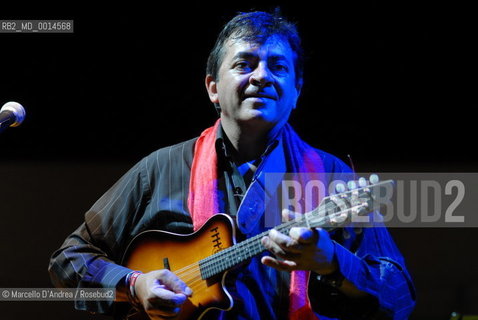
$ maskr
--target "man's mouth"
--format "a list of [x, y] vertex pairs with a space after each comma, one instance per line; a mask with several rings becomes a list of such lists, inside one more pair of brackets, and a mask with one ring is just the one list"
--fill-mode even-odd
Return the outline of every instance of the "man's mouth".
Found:
[[276, 100], [277, 99], [273, 96], [265, 94], [247, 94], [249, 95], [245, 95], [244, 99], [252, 98], [256, 98]]

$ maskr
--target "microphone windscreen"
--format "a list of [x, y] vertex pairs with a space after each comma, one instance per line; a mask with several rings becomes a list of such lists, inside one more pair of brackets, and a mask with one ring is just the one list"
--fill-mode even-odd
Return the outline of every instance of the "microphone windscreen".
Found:
[[16, 102], [12, 101], [5, 103], [0, 110], [0, 112], [7, 111], [9, 111], [13, 113], [15, 117], [15, 121], [10, 126], [10, 127], [14, 127], [18, 126], [24, 121], [26, 114], [25, 110], [22, 105]]

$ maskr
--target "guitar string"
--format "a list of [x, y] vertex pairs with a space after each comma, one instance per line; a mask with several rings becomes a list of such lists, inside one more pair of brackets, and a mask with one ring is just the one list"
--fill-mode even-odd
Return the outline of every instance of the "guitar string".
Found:
[[[210, 269], [211, 266], [216, 267], [218, 259], [228, 255], [232, 251], [236, 251], [248, 247], [250, 243], [252, 243], [259, 237], [265, 236], [269, 232], [267, 231], [254, 237], [240, 243], [232, 247], [227, 248], [218, 253], [206, 258], [201, 260], [201, 267], [205, 269]], [[329, 206], [330, 208], [323, 208], [320, 206], [313, 210], [311, 214], [305, 214], [300, 217], [300, 222], [306, 221], [308, 226], [309, 224], [306, 216], [312, 216], [314, 219], [314, 212], [318, 210], [318, 215], [320, 220], [316, 224], [320, 225], [324, 223], [323, 219], [324, 220], [331, 220], [330, 215], [325, 215], [326, 211], [332, 209], [340, 208], [340, 205], [334, 204], [336, 203], [332, 200], [325, 203], [325, 207]], [[288, 229], [289, 225], [292, 225], [297, 222], [295, 218], [295, 220], [291, 220], [289, 224], [285, 223], [279, 226], [282, 229]], [[183, 268], [176, 271], [176, 272], [180, 272], [184, 269], [188, 269], [189, 265]], [[358, 192], [361, 192], [364, 188], [358, 189], [354, 190]], [[326, 200], [333, 199], [329, 196], [323, 199]], [[345, 194], [353, 191], [353, 190], [343, 193], [345, 196]], [[325, 212], [323, 212], [323, 217], [321, 217], [321, 210]], [[338, 199], [344, 200], [344, 198], [336, 197]], [[365, 188], [369, 188], [372, 186], [367, 186]], [[219, 265], [220, 267], [223, 265]]]
[[[211, 272], [212, 271], [213, 273], [212, 275], [216, 274], [222, 271], [225, 267], [224, 262], [218, 265], [213, 259], [205, 264], [201, 265], [197, 262], [191, 265], [189, 265], [175, 271], [174, 272], [175, 274], [191, 287], [192, 285], [193, 287], [198, 283], [204, 283], [204, 280], [201, 274], [201, 269]], [[249, 248], [251, 244], [252, 244], [258, 252], [266, 249], [262, 247], [261, 248], [258, 242], [250, 241], [248, 242]], [[297, 221], [290, 221], [281, 225], [281, 229], [287, 228], [292, 225], [297, 224]], [[265, 233], [257, 235], [249, 240], [257, 240], [266, 234], [268, 232], [263, 232]], [[235, 250], [239, 249], [240, 250], [247, 246], [240, 242], [239, 247], [235, 247]], [[220, 268], [219, 272], [215, 272], [216, 270], [211, 270], [209, 269]], [[300, 223], [304, 220], [301, 216]], [[224, 256], [224, 250], [221, 252]], [[251, 256], [256, 254], [254, 252]]]
[[[200, 267], [198, 263], [196, 263], [194, 270], [188, 270], [188, 272], [174, 272], [182, 279], [186, 282], [191, 289], [196, 290], [201, 289], [202, 286], [207, 287], [200, 273]], [[303, 219], [302, 217], [299, 222], [295, 221], [291, 221], [291, 223], [286, 223], [281, 225], [279, 229], [288, 229], [292, 225], [296, 224], [300, 225], [305, 219], [306, 221], [305, 215]], [[220, 271], [213, 273], [213, 275], [223, 271], [225, 265], [219, 265]], [[329, 217], [324, 217], [320, 220], [325, 220], [330, 219], [330, 215]], [[352, 210], [352, 208], [339, 212], [342, 214], [346, 211]], [[191, 278], [187, 277], [193, 273]], [[266, 250], [262, 246], [261, 250]], [[257, 236], [262, 236], [262, 234], [261, 234]], [[186, 267], [182, 269], [187, 269], [187, 267]]]
[[[258, 248], [252, 248], [258, 251], [253, 253], [247, 252], [244, 253], [252, 256], [266, 249], [256, 240], [269, 232], [267, 231], [249, 239], [249, 242], [244, 241], [234, 246], [227, 248], [216, 254], [201, 260], [190, 265], [174, 271], [181, 279], [183, 279], [194, 292], [198, 292], [209, 288], [209, 286], [205, 280], [224, 271], [225, 266], [223, 263], [217, 264], [218, 258], [224, 256], [230, 255], [233, 247], [236, 249], [249, 249], [252, 245]], [[316, 225], [320, 225], [328, 220], [330, 221], [333, 217], [337, 217], [355, 208], [359, 208], [364, 204], [363, 202], [360, 206], [349, 207], [345, 210], [341, 210], [337, 213], [330, 216], [325, 215], [321, 217], [321, 210], [320, 206], [313, 210], [313, 212], [318, 211], [319, 219]], [[295, 219], [280, 225], [275, 229], [279, 231], [288, 230], [295, 224], [299, 225], [305, 220], [309, 226], [306, 213], [298, 219]], [[201, 268], [208, 269], [209, 273], [213, 267], [212, 274], [204, 279], [201, 273]], [[337, 205], [331, 198], [331, 201], [325, 203], [325, 207], [331, 205], [336, 209], [341, 209], [341, 205]], [[203, 266], [199, 265], [201, 261], [203, 261]], [[238, 263], [233, 262], [232, 266]], [[215, 271], [214, 268], [220, 268]], [[315, 218], [312, 213], [312, 218]], [[250, 239], [255, 238], [255, 240]]]
[[[263, 233], [255, 236], [234, 246], [235, 247], [229, 247], [211, 256], [194, 263], [194, 264], [186, 266], [173, 272], [177, 274], [182, 274], [186, 275], [188, 270], [195, 268], [199, 269], [199, 267], [208, 268], [212, 266], [217, 260], [223, 256], [227, 255], [234, 251], [240, 250], [247, 246], [251, 244], [256, 245], [254, 242], [257, 238], [264, 236], [268, 231]], [[200, 261], [203, 263], [199, 266]], [[293, 220], [292, 223], [296, 223]], [[234, 250], [231, 250], [231, 248], [234, 248]]]
[[[220, 258], [225, 258], [232, 253], [231, 252], [245, 249], [250, 250], [252, 245], [253, 253], [247, 252], [241, 252], [242, 254], [249, 255], [246, 259], [247, 259], [266, 249], [260, 246], [257, 238], [261, 238], [266, 235], [270, 231], [266, 231], [240, 243], [235, 246], [229, 247], [211, 256], [177, 270], [173, 272], [189, 285], [195, 287], [197, 283], [205, 283], [201, 273], [201, 269], [205, 271], [206, 274], [212, 273], [206, 279], [217, 274], [234, 265], [238, 264], [233, 261], [231, 266], [228, 266], [227, 263], [220, 262], [219, 264]], [[278, 231], [288, 230], [291, 226], [300, 225], [305, 221], [308, 223], [307, 217], [311, 215], [314, 219], [314, 211], [318, 211], [319, 221], [315, 223], [318, 225], [325, 224], [325, 222], [330, 221], [333, 217], [343, 215], [344, 212], [352, 210], [350, 207], [332, 215], [325, 215], [321, 218], [321, 211], [327, 211], [327, 208], [322, 208], [319, 206], [310, 214], [305, 214], [294, 220], [289, 221], [277, 227]], [[334, 202], [335, 201], [325, 202], [325, 207], [331, 207], [328, 209], [336, 209], [341, 207]], [[239, 261], [242, 259], [242, 255], [240, 255]], [[254, 252], [256, 250], [259, 252]]]
[[[193, 276], [189, 279], [184, 276], [187, 274], [185, 274], [179, 277], [183, 279], [183, 281], [194, 291], [192, 292], [197, 292], [208, 288], [209, 287], [202, 277], [201, 273], [200, 272], [200, 267], [198, 263], [195, 263], [195, 264], [182, 269], [187, 269], [188, 267], [192, 267], [196, 270], [192, 270], [188, 271], [188, 277], [189, 275]], [[359, 208], [363, 205], [359, 205], [349, 208], [350, 209], [340, 211], [339, 214], [343, 214], [344, 212]], [[281, 229], [282, 229], [289, 227], [284, 225], [280, 225]], [[331, 217], [325, 217], [321, 219], [323, 220]], [[337, 214], [334, 215], [337, 216]], [[218, 273], [217, 271], [216, 274]]]
[[[194, 285], [194, 281], [203, 281], [202, 277], [200, 273], [201, 268], [207, 272], [212, 272], [211, 276], [224, 271], [223, 269], [229, 267], [224, 263], [217, 263], [219, 257], [229, 255], [231, 250], [227, 250], [227, 249], [234, 248], [234, 251], [249, 249], [251, 244], [256, 247], [258, 238], [261, 238], [269, 232], [267, 231], [248, 239], [250, 241], [245, 241], [238, 244], [237, 247], [230, 247], [216, 254], [202, 260], [204, 263], [200, 264], [197, 262], [193, 264], [182, 268], [175, 271], [175, 274], [189, 284]], [[298, 219], [289, 221], [277, 227], [279, 231], [290, 229], [291, 226], [298, 225], [303, 225], [303, 221], [307, 221], [307, 215], [303, 215]], [[322, 224], [326, 221], [331, 219], [329, 215], [319, 218], [318, 226]], [[250, 252], [241, 252], [243, 254], [252, 256], [265, 249], [262, 247], [260, 248], [253, 248], [254, 252], [256, 249], [259, 252], [255, 252], [251, 255]], [[337, 206], [330, 202], [325, 204], [325, 206], [336, 208]], [[188, 278], [190, 274], [192, 274], [192, 278]], [[319, 214], [321, 208], [316, 208], [319, 209]], [[236, 264], [233, 261], [232, 265]], [[218, 270], [214, 270], [215, 267]]]
[[[249, 246], [251, 242], [254, 243], [257, 239], [262, 237], [266, 235], [270, 231], [266, 231], [262, 233], [250, 238], [249, 239], [238, 244], [232, 247], [227, 248], [214, 255], [205, 258], [201, 260], [203, 266], [207, 267], [219, 258], [230, 253], [230, 251], [239, 250]], [[301, 216], [299, 222], [298, 219], [289, 221], [275, 228], [277, 229], [286, 227], [287, 228], [297, 223], [297, 224], [301, 223], [306, 219], [307, 215]]]
[[[220, 256], [226, 256], [231, 253], [233, 247], [234, 247], [235, 251], [243, 249], [250, 249], [251, 244], [258, 248], [253, 248], [253, 250], [257, 250], [257, 252], [250, 253], [250, 251], [241, 253], [251, 256], [245, 258], [247, 259], [266, 249], [260, 246], [257, 240], [268, 233], [268, 230], [249, 239], [251, 241], [243, 241], [235, 246], [227, 248], [218, 253], [193, 264], [180, 269], [174, 272], [183, 279], [193, 291], [199, 291], [208, 288], [207, 282], [205, 282], [201, 273], [201, 268], [209, 270], [207, 271], [213, 273], [205, 279], [207, 279], [221, 272], [230, 267], [226, 264], [221, 263], [218, 265], [217, 261]], [[367, 206], [367, 203], [363, 202], [361, 204], [353, 206], [348, 206], [344, 201], [344, 199], [336, 198], [342, 200], [341, 205], [332, 200], [329, 202], [325, 203], [325, 207], [329, 206], [329, 209], [343, 209], [330, 215], [325, 215], [321, 217], [320, 213], [322, 208], [318, 207], [313, 211], [318, 211], [319, 221], [315, 223], [318, 225], [324, 224], [324, 226], [328, 219], [329, 224], [333, 218], [342, 216], [346, 212], [360, 209], [365, 206]], [[304, 214], [298, 219], [292, 220], [281, 225], [275, 228], [279, 231], [290, 230], [290, 226], [299, 225], [305, 220], [309, 227], [309, 222], [306, 217], [311, 215], [314, 219], [314, 213], [311, 214]], [[328, 229], [333, 229], [337, 226], [333, 226]], [[341, 208], [345, 204], [346, 209]], [[202, 265], [198, 264], [202, 261], [204, 262]], [[233, 261], [232, 266], [236, 265]], [[191, 279], [187, 277], [192, 276]]]
[[[176, 275], [187, 275], [189, 271], [195, 272], [194, 268], [198, 269], [201, 268], [207, 269], [216, 266], [219, 258], [224, 258], [221, 256], [226, 256], [232, 252], [230, 251], [235, 251], [242, 250], [246, 248], [250, 248], [250, 245], [257, 246], [257, 240], [262, 237], [266, 235], [269, 231], [266, 231], [238, 244], [233, 247], [229, 247], [221, 251], [216, 254], [201, 260], [200, 262], [196, 262], [192, 265], [186, 266], [182, 268], [175, 271]], [[297, 221], [290, 221], [281, 225], [282, 229], [287, 228], [292, 225], [298, 224]], [[303, 219], [302, 217], [300, 223]], [[204, 262], [200, 265], [198, 264]], [[256, 249], [259, 250], [259, 248]]]
[[[214, 255], [207, 257], [201, 261], [201, 267], [208, 268], [215, 265], [219, 258], [225, 258], [225, 256], [229, 255], [233, 252], [238, 252], [236, 251], [250, 248], [251, 244], [255, 245], [259, 238], [267, 235], [269, 231], [266, 231], [262, 233], [252, 237], [247, 240], [240, 243], [232, 247], [229, 247], [221, 251]], [[289, 221], [277, 227], [277, 230], [290, 227], [292, 225], [302, 223], [306, 219], [305, 216], [301, 216], [299, 221], [295, 220]]]

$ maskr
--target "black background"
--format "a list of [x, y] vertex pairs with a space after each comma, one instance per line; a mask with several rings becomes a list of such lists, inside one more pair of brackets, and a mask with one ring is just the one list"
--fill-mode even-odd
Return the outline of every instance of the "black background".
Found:
[[[307, 56], [305, 83], [299, 105], [290, 121], [306, 141], [347, 161], [350, 154], [357, 171], [413, 172], [417, 171], [476, 172], [477, 159], [474, 154], [476, 91], [476, 28], [471, 6], [438, 2], [327, 2], [309, 3], [294, 1], [263, 4], [252, 2], [239, 4], [187, 3], [147, 6], [138, 2], [101, 8], [94, 6], [1, 8], [0, 19], [74, 19], [74, 34], [0, 34], [0, 104], [13, 100], [22, 103], [27, 111], [26, 121], [19, 127], [9, 129], [0, 134], [0, 215], [2, 223], [0, 287], [50, 287], [46, 270], [50, 254], [81, 221], [83, 212], [127, 169], [149, 152], [196, 136], [216, 119], [216, 113], [207, 96], [204, 85], [205, 62], [221, 26], [238, 11], [267, 10], [279, 4], [285, 16], [297, 22]], [[446, 319], [453, 310], [477, 314], [477, 258], [472, 254], [475, 229], [406, 230], [391, 230], [407, 260], [419, 294], [414, 319]], [[52, 318], [86, 318], [88, 314], [74, 311], [69, 303], [0, 302], [0, 309], [10, 319], [20, 319], [34, 315]]]

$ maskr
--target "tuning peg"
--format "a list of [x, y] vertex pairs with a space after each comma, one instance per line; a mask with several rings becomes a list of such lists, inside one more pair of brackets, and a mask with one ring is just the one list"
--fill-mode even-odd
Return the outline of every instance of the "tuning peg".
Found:
[[367, 180], [365, 178], [361, 177], [360, 179], [359, 177], [358, 183], [360, 187], [366, 187], [367, 185]]
[[344, 210], [346, 211], [343, 211], [333, 215], [334, 216], [329, 217], [329, 222], [331, 226], [338, 226], [343, 225], [346, 220], [349, 219], [349, 210]]
[[377, 174], [372, 174], [369, 179], [372, 185], [373, 184], [377, 184], [379, 182], [379, 178]]
[[338, 183], [335, 187], [336, 192], [338, 193], [342, 193], [346, 191], [346, 188], [344, 184], [342, 183]]
[[347, 182], [347, 186], [349, 190], [353, 190], [357, 188], [356, 182], [352, 180], [351, 180]]

